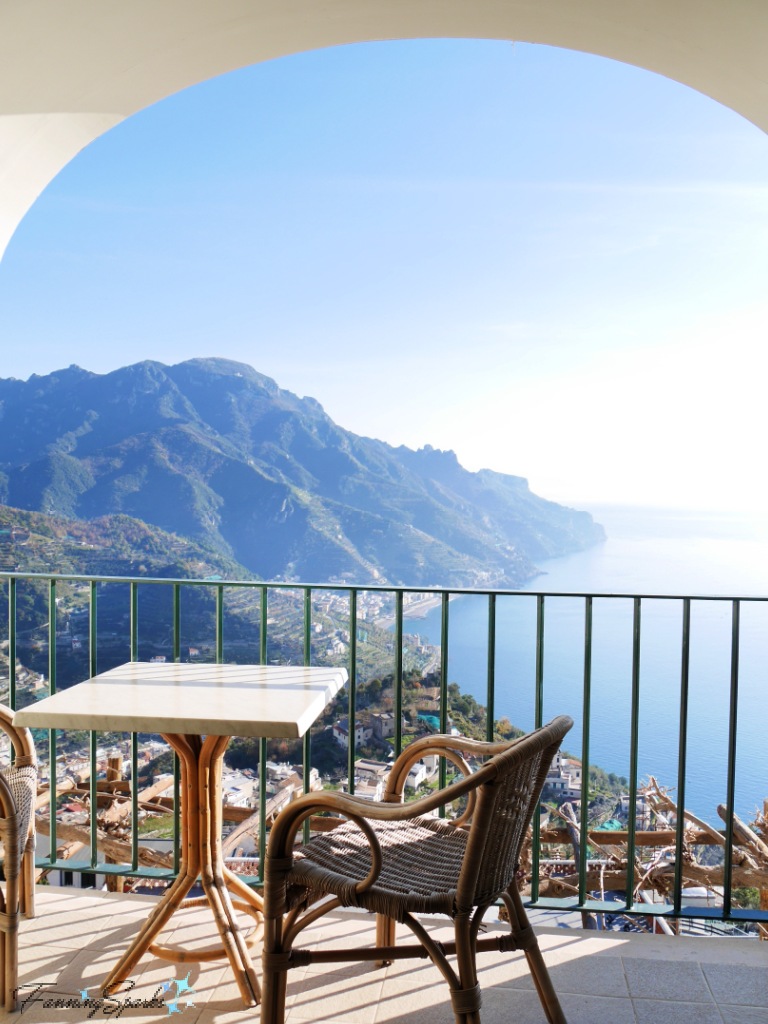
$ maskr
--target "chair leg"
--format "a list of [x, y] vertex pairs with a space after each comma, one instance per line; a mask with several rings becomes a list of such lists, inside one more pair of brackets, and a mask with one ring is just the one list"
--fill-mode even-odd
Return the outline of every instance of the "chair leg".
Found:
[[[549, 1024], [568, 1024], [550, 977], [549, 972], [538, 944], [538, 940], [535, 936], [525, 950], [526, 959], [543, 1009]], [[515, 934], [531, 927], [515, 881], [507, 891], [509, 899], [504, 901], [510, 916], [511, 931]]]
[[[6, 1012], [12, 1012], [16, 1010], [17, 1003], [18, 977], [18, 931], [14, 930], [9, 932], [4, 936], [5, 940], [5, 997], [4, 1004]], [[18, 912], [16, 918], [16, 925], [18, 928]]]
[[5, 932], [0, 931], [0, 1008], [5, 1008], [6, 993], [5, 976], [5, 969], [7, 950], [7, 936]]
[[554, 988], [546, 965], [536, 940], [535, 945], [525, 953], [532, 976], [543, 1008], [548, 1021], [552, 1024], [568, 1024]]
[[35, 877], [34, 854], [34, 847], [25, 851], [22, 863], [22, 869], [24, 888], [24, 901], [22, 911], [25, 917], [29, 919], [35, 917]]
[[285, 1024], [285, 1009], [287, 985], [287, 971], [274, 969], [269, 962], [270, 955], [290, 951], [290, 944], [286, 950], [283, 935], [283, 927], [284, 917], [281, 913], [274, 917], [270, 917], [269, 900], [265, 900], [264, 932], [262, 952], [261, 1001], [260, 1024]]
[[467, 915], [459, 915], [454, 922], [457, 961], [461, 990], [461, 1003], [457, 1005], [456, 997], [452, 995], [456, 1024], [481, 1024], [480, 1005], [471, 1008], [474, 998], [479, 1004], [479, 991], [476, 967], [476, 954], [471, 926], [471, 918]]
[[[382, 914], [377, 914], [376, 929], [376, 946], [391, 946], [395, 944], [396, 938], [396, 921]], [[383, 967], [393, 963], [394, 961], [388, 960], [376, 961], [376, 967]]]
[[264, 968], [261, 977], [261, 1001], [260, 1024], [284, 1024], [285, 1018], [285, 1006], [287, 983], [287, 971], [276, 971]]

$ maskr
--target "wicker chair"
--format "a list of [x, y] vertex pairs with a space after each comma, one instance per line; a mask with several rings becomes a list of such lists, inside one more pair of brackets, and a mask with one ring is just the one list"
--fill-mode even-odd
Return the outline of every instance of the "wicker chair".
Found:
[[[554, 1024], [566, 1023], [515, 882], [519, 853], [552, 760], [573, 722], [564, 716], [512, 743], [485, 744], [462, 737], [427, 736], [409, 745], [392, 768], [383, 802], [377, 804], [334, 792], [308, 793], [281, 811], [271, 831], [265, 866], [262, 1024], [283, 1024], [288, 970], [317, 962], [374, 961], [381, 965], [407, 957], [430, 957], [446, 979], [457, 1024], [480, 1024], [481, 995], [476, 970], [476, 952], [524, 950], [547, 1020]], [[376, 947], [311, 951], [293, 948], [300, 930], [339, 906], [361, 907], [377, 914]], [[402, 793], [410, 767], [429, 752], [442, 755], [459, 767], [466, 777], [446, 789], [402, 806]], [[302, 822], [318, 809], [338, 812], [349, 820], [294, 852], [294, 839]], [[500, 897], [508, 910], [512, 933], [477, 939], [484, 912]], [[455, 942], [436, 943], [414, 914], [445, 914], [454, 921]], [[424, 815], [465, 795], [466, 810], [454, 821]], [[395, 922], [407, 924], [420, 944], [395, 945]], [[473, 774], [459, 750], [491, 757]], [[456, 953], [456, 971], [446, 956]]]
[[15, 753], [14, 764], [0, 772], [0, 836], [4, 851], [2, 866], [6, 882], [4, 895], [0, 890], [0, 1005], [8, 1011], [16, 1010], [18, 979], [18, 932], [21, 912], [28, 918], [34, 917], [34, 851], [35, 847], [34, 808], [37, 791], [36, 757], [31, 734], [27, 728], [15, 728], [12, 724], [13, 712], [0, 704], [0, 728], [10, 739]]

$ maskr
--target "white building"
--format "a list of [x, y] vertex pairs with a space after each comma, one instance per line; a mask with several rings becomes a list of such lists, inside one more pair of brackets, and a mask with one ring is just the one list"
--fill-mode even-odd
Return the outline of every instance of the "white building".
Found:
[[552, 763], [553, 768], [561, 769], [575, 780], [580, 782], [582, 774], [582, 762], [577, 758], [564, 754], [560, 751], [558, 751]]
[[[333, 734], [338, 744], [347, 750], [349, 746], [349, 729], [348, 718], [343, 718], [333, 725]], [[359, 721], [355, 721], [355, 726], [354, 741], [356, 746], [361, 746], [372, 737], [373, 731], [371, 727], [366, 725]]]
[[558, 750], [548, 772], [543, 791], [545, 796], [567, 799], [581, 798], [582, 771], [582, 765], [579, 759], [564, 754]]
[[384, 791], [384, 783], [382, 780], [368, 779], [355, 779], [355, 796], [361, 799], [377, 802], [381, 801]]
[[423, 763], [418, 762], [411, 767], [406, 780], [406, 787], [414, 790], [418, 789], [421, 784], [427, 781], [427, 769]]
[[232, 807], [253, 807], [255, 780], [248, 777], [237, 771], [223, 773], [221, 782], [222, 800], [224, 805]]
[[[323, 787], [322, 780], [317, 769], [313, 768], [310, 768], [309, 779], [309, 791], [322, 791]], [[303, 786], [303, 765], [293, 765], [293, 771], [302, 782], [302, 788]]]
[[553, 766], [547, 774], [544, 786], [544, 793], [550, 796], [568, 798], [579, 797], [581, 793], [581, 783], [572, 778], [570, 774], [564, 771], [562, 767], [558, 768]]
[[[394, 736], [395, 734], [396, 719], [394, 714], [389, 712], [371, 713], [371, 723], [373, 731], [373, 735], [378, 741], [383, 741]], [[401, 728], [405, 728], [405, 721], [404, 716], [401, 716]]]
[[358, 759], [355, 763], [355, 778], [368, 782], [382, 782], [386, 783], [391, 768], [390, 764], [383, 762], [365, 759]]
[[[302, 780], [297, 768], [287, 763], [277, 763], [268, 761], [266, 765], [266, 792], [271, 797], [286, 789], [297, 788], [302, 788]], [[310, 788], [314, 781], [319, 779], [318, 773], [314, 770], [314, 776], [310, 774]], [[258, 792], [258, 778], [254, 784]]]
[[[651, 809], [650, 805], [642, 795], [638, 794], [636, 806], [636, 827], [641, 829], [649, 827], [651, 822]], [[619, 813], [621, 818], [628, 819], [630, 810], [630, 799], [629, 794], [621, 794], [619, 801], [620, 805]]]

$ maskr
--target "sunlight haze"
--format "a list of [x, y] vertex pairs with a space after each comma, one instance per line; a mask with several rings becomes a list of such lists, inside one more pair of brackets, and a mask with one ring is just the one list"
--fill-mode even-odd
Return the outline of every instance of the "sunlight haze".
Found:
[[537, 494], [568, 504], [611, 502], [685, 508], [758, 510], [768, 505], [762, 455], [765, 354], [768, 337], [768, 138], [744, 119], [683, 85], [600, 57], [523, 44], [439, 40], [358, 45], [307, 53], [245, 69], [187, 90], [127, 120], [88, 147], [53, 181], [19, 227], [0, 266], [0, 334], [3, 338], [3, 377], [47, 373], [74, 362], [99, 374], [147, 358], [167, 363], [215, 354], [248, 363], [296, 394], [316, 397], [338, 424], [389, 443], [454, 449], [464, 465], [527, 476]]

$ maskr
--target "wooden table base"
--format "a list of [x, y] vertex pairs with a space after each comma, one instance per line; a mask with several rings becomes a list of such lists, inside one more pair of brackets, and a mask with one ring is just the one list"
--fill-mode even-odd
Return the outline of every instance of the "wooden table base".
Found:
[[[254, 939], [247, 941], [236, 920], [235, 907], [261, 922], [263, 905], [260, 897], [224, 865], [221, 846], [221, 778], [223, 757], [229, 740], [229, 736], [207, 736], [203, 741], [199, 736], [170, 734], [163, 737], [179, 755], [181, 767], [181, 863], [177, 878], [149, 915], [132, 944], [105, 981], [103, 988], [104, 994], [113, 993], [126, 981], [144, 953], [150, 952], [161, 958], [177, 962], [201, 962], [229, 958], [245, 1006], [255, 1006], [261, 1001], [261, 991], [248, 949], [254, 945]], [[155, 940], [177, 910], [206, 905], [211, 909], [221, 938], [222, 946], [196, 952], [187, 952], [157, 945]], [[199, 875], [206, 896], [197, 899], [184, 899], [196, 882]], [[230, 892], [239, 898], [233, 901]]]

